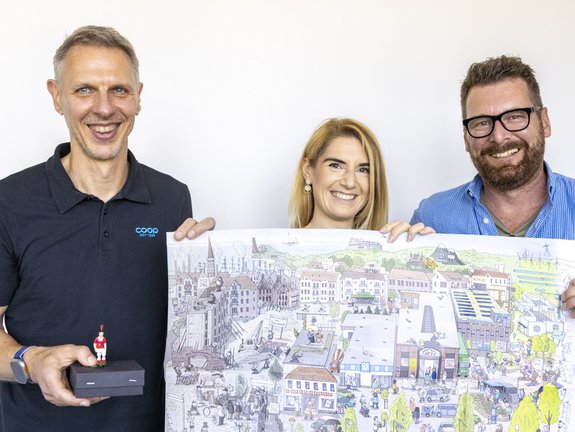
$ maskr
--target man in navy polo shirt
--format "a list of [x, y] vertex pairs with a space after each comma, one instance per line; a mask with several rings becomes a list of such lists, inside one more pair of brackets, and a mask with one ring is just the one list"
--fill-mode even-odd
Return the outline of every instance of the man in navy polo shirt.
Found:
[[[471, 65], [461, 87], [461, 102], [465, 147], [478, 171], [478, 175], [470, 182], [450, 190], [437, 193], [422, 201], [412, 216], [410, 224], [421, 223], [433, 227], [438, 233], [491, 235], [561, 239], [575, 239], [575, 180], [553, 172], [544, 159], [545, 139], [551, 135], [551, 126], [547, 109], [543, 104], [538, 83], [531, 67], [516, 57], [501, 56]], [[570, 285], [563, 295], [563, 306], [575, 315], [575, 284], [572, 280]]]
[[[176, 229], [176, 238], [192, 237], [215, 226], [212, 218], [199, 222], [193, 221], [190, 194], [186, 186], [170, 177], [139, 163], [128, 149], [128, 138], [140, 109], [141, 85], [138, 74], [138, 61], [131, 43], [112, 28], [89, 26], [77, 30], [65, 40], [54, 56], [55, 79], [47, 81], [56, 111], [64, 116], [70, 133], [70, 142], [58, 146], [49, 160], [0, 181], [0, 318], [4, 316], [7, 333], [0, 331], [0, 419], [0, 431], [155, 431], [162, 430], [164, 421], [162, 364], [165, 347], [167, 303], [167, 273], [165, 233]], [[86, 366], [96, 365], [96, 359], [88, 346], [102, 322], [106, 327], [109, 360], [135, 359], [147, 371], [144, 395], [140, 397], [96, 398], [76, 398], [69, 389], [65, 371], [75, 360]]]

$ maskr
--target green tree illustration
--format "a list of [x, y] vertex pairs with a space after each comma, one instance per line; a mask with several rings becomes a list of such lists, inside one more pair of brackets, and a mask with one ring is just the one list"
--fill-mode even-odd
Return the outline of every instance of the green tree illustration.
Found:
[[524, 397], [519, 404], [512, 416], [509, 429], [511, 431], [518, 430], [522, 432], [536, 432], [540, 425], [539, 412], [531, 397]]
[[242, 374], [238, 374], [235, 379], [235, 385], [234, 389], [235, 395], [238, 398], [242, 398], [245, 394], [247, 390], [248, 386], [247, 381], [244, 375]]
[[341, 259], [340, 261], [341, 263], [346, 265], [349, 269], [353, 265], [353, 261], [351, 257], [348, 255], [344, 255]]
[[340, 312], [340, 307], [339, 303], [335, 302], [331, 302], [329, 306], [329, 313], [331, 317], [333, 320], [337, 320], [339, 318]]
[[532, 351], [540, 356], [544, 358], [546, 355], [550, 355], [554, 353], [557, 347], [556, 343], [551, 336], [547, 333], [539, 335], [532, 337]]
[[413, 420], [412, 412], [407, 405], [404, 392], [400, 392], [398, 396], [392, 403], [390, 407], [389, 421], [390, 427], [391, 432], [398, 432], [407, 431]]
[[345, 310], [342, 314], [340, 320], [341, 324], [342, 323], [346, 320], [345, 319], [350, 312], [349, 310]]
[[536, 353], [537, 355], [541, 355], [547, 350], [548, 346], [547, 339], [545, 334], [541, 334], [543, 335], [537, 335], [532, 337], [532, 346], [531, 348], [533, 353]]
[[387, 401], [389, 398], [389, 389], [386, 387], [384, 387], [381, 391], [381, 397], [384, 402], [384, 406], [387, 406], [387, 403], [384, 401]]
[[465, 392], [460, 397], [456, 415], [454, 419], [454, 427], [456, 432], [474, 432], [474, 401], [473, 397], [469, 392]]
[[383, 424], [387, 424], [388, 420], [389, 420], [389, 416], [387, 412], [388, 411], [382, 411], [380, 418]]
[[277, 384], [282, 380], [283, 376], [283, 368], [279, 363], [277, 358], [274, 358], [274, 359], [271, 365], [268, 370], [268, 374], [270, 378], [274, 383], [274, 393], [278, 392], [277, 391]]
[[357, 419], [355, 409], [352, 407], [348, 407], [345, 411], [343, 416], [341, 419], [342, 432], [358, 432]]
[[539, 410], [541, 417], [541, 421], [546, 425], [550, 426], [558, 422], [559, 418], [561, 401], [557, 387], [552, 384], [546, 384], [543, 388], [543, 390], [540, 395], [539, 402]]

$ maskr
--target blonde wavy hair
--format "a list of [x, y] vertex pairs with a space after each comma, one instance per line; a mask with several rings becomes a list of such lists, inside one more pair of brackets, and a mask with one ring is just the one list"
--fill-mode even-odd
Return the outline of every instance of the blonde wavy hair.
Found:
[[370, 171], [368, 200], [365, 206], [354, 217], [354, 229], [378, 230], [387, 222], [388, 214], [388, 195], [386, 177], [383, 158], [378, 141], [372, 131], [365, 125], [357, 120], [346, 118], [330, 118], [321, 123], [315, 130], [306, 145], [299, 161], [293, 182], [288, 205], [289, 223], [292, 228], [302, 228], [308, 225], [313, 217], [314, 209], [313, 193], [303, 192], [306, 184], [302, 171], [302, 166], [306, 157], [313, 168], [333, 139], [340, 137], [350, 137], [355, 138], [360, 142], [368, 157]]

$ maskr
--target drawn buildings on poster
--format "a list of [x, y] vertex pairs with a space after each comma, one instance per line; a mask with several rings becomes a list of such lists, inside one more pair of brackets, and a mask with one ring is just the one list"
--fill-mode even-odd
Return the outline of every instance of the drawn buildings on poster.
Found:
[[372, 388], [391, 386], [395, 373], [394, 360], [396, 347], [397, 317], [395, 316], [353, 314], [347, 316], [342, 324], [342, 331], [347, 334], [349, 343], [340, 367], [340, 382], [351, 387], [361, 386]]
[[[525, 342], [538, 335], [549, 334], [558, 344], [565, 335], [564, 319], [558, 310], [557, 293], [565, 282], [565, 276], [560, 276], [557, 262], [553, 259], [519, 256], [515, 267], [508, 273], [499, 264], [486, 269], [467, 266], [457, 252], [445, 245], [438, 246], [429, 254], [419, 252], [411, 253], [409, 259], [390, 268], [372, 259], [354, 260], [355, 252], [383, 250], [380, 242], [351, 238], [347, 249], [327, 256], [310, 257], [296, 266], [269, 245], [260, 245], [254, 237], [243, 255], [216, 258], [210, 241], [203, 260], [179, 260], [172, 265], [176, 273], [170, 275], [170, 304], [179, 326], [172, 348], [172, 364], [191, 364], [199, 352], [207, 359], [200, 367], [213, 370], [228, 367], [233, 360], [224, 356], [228, 342], [241, 339], [240, 350], [250, 349], [259, 353], [287, 351], [282, 360], [281, 396], [278, 400], [278, 412], [297, 414], [305, 418], [324, 413], [336, 415], [338, 407], [338, 385], [353, 388], [390, 388], [399, 380], [422, 383], [453, 382], [469, 373], [468, 351], [487, 358], [492, 354], [519, 348], [512, 335], [514, 329]], [[273, 345], [275, 328], [265, 335], [261, 323], [249, 333], [242, 330], [243, 323], [257, 320], [261, 312], [270, 308], [280, 313], [293, 311], [296, 322], [301, 323], [294, 341], [285, 346]], [[328, 307], [334, 303], [352, 307], [336, 330]], [[254, 371], [261, 367], [261, 360], [254, 360]], [[269, 388], [271, 384], [259, 380], [260, 386]]]
[[[216, 263], [211, 243], [208, 243], [205, 263], [199, 263], [199, 269], [191, 269], [191, 265], [177, 265], [176, 283], [170, 284], [170, 297], [180, 312], [186, 312], [186, 330], [180, 341], [180, 347], [202, 347], [225, 342], [234, 333], [228, 331], [232, 326], [232, 322], [253, 319], [262, 307], [272, 305], [281, 309], [291, 309], [303, 304], [328, 304], [332, 302], [349, 301], [355, 305], [379, 306], [388, 312], [425, 311], [432, 315], [439, 306], [430, 303], [435, 296], [450, 296], [453, 308], [449, 313], [457, 330], [472, 349], [491, 350], [491, 340], [504, 350], [509, 340], [511, 323], [510, 300], [514, 290], [511, 274], [495, 269], [474, 269], [470, 276], [454, 271], [418, 271], [396, 268], [389, 271], [371, 266], [360, 271], [335, 271], [336, 263], [330, 259], [322, 260], [322, 269], [298, 269], [298, 276], [289, 276], [284, 272], [273, 267], [273, 260], [245, 256]], [[561, 318], [557, 313], [557, 303], [533, 293], [524, 292], [517, 304], [522, 313], [518, 330], [529, 336], [544, 332], [563, 332]], [[432, 254], [438, 261], [464, 264], [454, 251], [441, 245]], [[350, 250], [380, 249], [373, 242], [350, 239]], [[256, 240], [252, 240], [252, 254], [260, 255]], [[516, 268], [514, 272], [525, 275], [525, 269]], [[404, 376], [403, 372], [396, 371], [395, 376]], [[433, 317], [427, 317], [428, 321], [433, 322]]]

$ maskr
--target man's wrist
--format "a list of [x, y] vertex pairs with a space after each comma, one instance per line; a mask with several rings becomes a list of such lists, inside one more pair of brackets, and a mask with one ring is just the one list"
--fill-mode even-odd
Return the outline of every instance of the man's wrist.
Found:
[[32, 348], [35, 346], [21, 346], [15, 353], [10, 363], [11, 368], [16, 382], [23, 384], [33, 383], [32, 379], [31, 379], [28, 367], [24, 359], [24, 355]]

